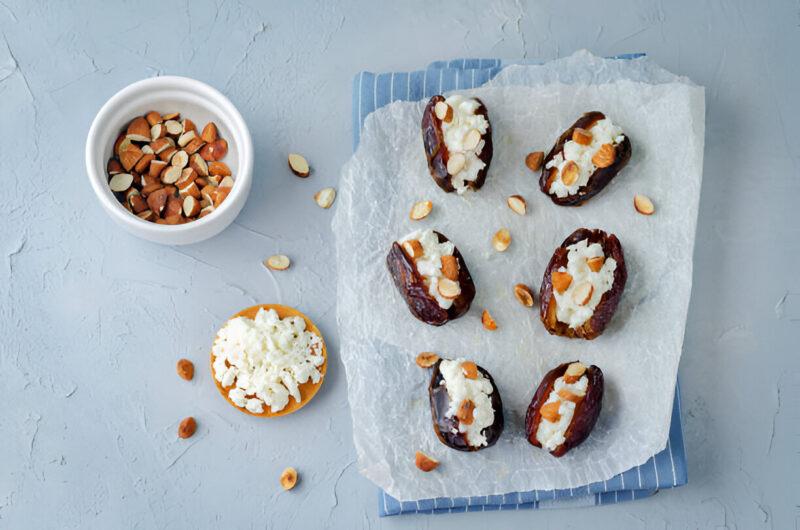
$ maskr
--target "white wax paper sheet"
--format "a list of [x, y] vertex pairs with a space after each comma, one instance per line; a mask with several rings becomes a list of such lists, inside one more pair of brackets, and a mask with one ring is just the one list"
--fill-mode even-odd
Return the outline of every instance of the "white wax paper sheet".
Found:
[[[642, 463], [665, 447], [692, 280], [692, 257], [702, 172], [704, 129], [704, 90], [685, 79], [669, 74], [646, 59], [606, 60], [583, 53], [543, 65], [506, 67], [488, 86], [462, 92], [481, 98], [487, 107], [493, 131], [494, 153], [486, 183], [480, 191], [462, 197], [439, 190], [428, 171], [419, 130], [424, 102], [395, 102], [368, 116], [358, 149], [342, 171], [333, 229], [336, 237], [338, 277], [337, 315], [360, 472], [399, 500], [574, 487], [609, 478]], [[539, 319], [538, 292], [547, 262], [563, 240], [578, 227], [599, 228], [617, 235], [623, 247], [629, 277], [617, 312], [603, 335], [591, 342], [549, 335]], [[600, 110], [622, 127], [631, 140], [633, 154], [627, 167], [597, 196], [581, 207], [558, 207], [538, 189], [538, 177], [523, 164], [529, 151], [549, 151], [559, 135], [586, 111]], [[394, 286], [384, 261], [393, 241], [414, 229], [436, 229], [452, 240], [462, 253], [478, 290], [468, 314], [437, 329], [415, 319]], [[422, 351], [433, 351], [443, 357], [472, 359], [492, 373], [504, 404], [505, 429], [496, 446], [471, 453], [459, 452], [440, 444], [433, 430], [427, 392], [430, 372], [415, 365], [414, 358]], [[544, 374], [559, 363], [579, 359], [604, 370], [606, 387], [602, 411], [592, 434], [583, 444], [559, 459], [527, 443], [524, 432], [524, 413]], [[537, 296], [534, 308], [523, 307], [512, 294], [515, 283], [529, 284]], [[421, 473], [413, 463], [418, 449], [441, 461], [435, 472]], [[421, 222], [408, 219], [411, 206], [419, 200], [433, 200], [433, 212]], [[511, 246], [502, 254], [492, 248], [492, 236], [503, 226], [511, 232]], [[655, 203], [655, 213], [649, 217], [636, 213], [632, 201], [641, 192]], [[521, 217], [506, 207], [507, 196], [521, 194], [528, 203], [528, 213]], [[486, 308], [499, 324], [496, 331], [485, 330], [479, 317]]]

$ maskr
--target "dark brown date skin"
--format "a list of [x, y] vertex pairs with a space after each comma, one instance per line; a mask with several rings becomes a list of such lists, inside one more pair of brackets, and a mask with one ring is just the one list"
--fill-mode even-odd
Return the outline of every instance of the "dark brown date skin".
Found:
[[574, 129], [581, 128], [588, 130], [598, 121], [606, 118], [603, 113], [596, 111], [586, 113], [580, 118], [566, 131], [561, 135], [555, 145], [546, 156], [542, 164], [540, 183], [540, 188], [542, 192], [549, 196], [554, 203], [563, 206], [579, 206], [593, 197], [603, 189], [616, 175], [620, 170], [626, 166], [631, 156], [631, 143], [627, 134], [625, 134], [624, 140], [615, 147], [615, 160], [611, 165], [605, 168], [597, 168], [584, 186], [580, 187], [576, 193], [562, 198], [550, 194], [549, 190], [557, 171], [555, 167], [551, 168], [546, 167], [556, 154], [563, 153], [564, 144], [572, 138]]
[[[423, 142], [429, 170], [436, 184], [446, 192], [454, 192], [455, 188], [452, 183], [452, 176], [448, 173], [446, 168], [449, 157], [449, 153], [446, 147], [441, 127], [441, 120], [435, 115], [434, 108], [437, 102], [446, 100], [442, 95], [436, 95], [431, 98], [424, 111], [421, 125]], [[485, 163], [485, 167], [480, 171], [474, 181], [466, 181], [468, 187], [475, 191], [481, 188], [485, 181], [493, 153], [491, 122], [482, 138], [485, 143], [479, 158]], [[489, 121], [487, 109], [480, 99], [474, 98], [481, 104], [476, 111], [476, 115], [483, 115]]]
[[[604, 381], [602, 372], [596, 365], [591, 365], [584, 374], [588, 377], [588, 385], [586, 395], [576, 405], [573, 418], [565, 433], [565, 441], [550, 452], [553, 456], [559, 457], [580, 444], [588, 437], [596, 422], [601, 410], [604, 387]], [[564, 363], [547, 373], [538, 388], [528, 408], [526, 416], [526, 437], [531, 444], [537, 447], [543, 447], [536, 439], [536, 435], [541, 419], [540, 408], [547, 400], [557, 379], [563, 375], [570, 363]]]
[[[459, 281], [461, 293], [448, 310], [441, 308], [435, 298], [430, 295], [421, 275], [413, 262], [398, 243], [394, 242], [387, 258], [387, 266], [397, 289], [408, 305], [411, 312], [416, 318], [425, 323], [436, 326], [440, 326], [463, 315], [467, 312], [475, 295], [475, 286], [465, 262], [457, 247], [453, 253], [459, 265]], [[435, 231], [440, 243], [448, 241], [447, 237]]]
[[[620, 242], [614, 234], [609, 234], [599, 229], [592, 230], [584, 228], [580, 228], [571, 234], [555, 251], [545, 271], [540, 291], [540, 318], [549, 333], [570, 338], [580, 338], [591, 340], [602, 334], [615, 312], [625, 286], [627, 274], [623, 251]], [[594, 314], [582, 325], [576, 328], [571, 328], [568, 324], [558, 321], [556, 313], [557, 303], [553, 293], [552, 278], [552, 273], [567, 264], [568, 254], [567, 247], [587, 238], [589, 243], [598, 243], [602, 246], [605, 257], [614, 259], [617, 263], [611, 288], [604, 293], [595, 309]]]
[[429, 393], [433, 425], [435, 431], [440, 441], [447, 446], [460, 451], [471, 452], [493, 446], [501, 436], [504, 426], [504, 419], [501, 398], [497, 387], [489, 372], [480, 366], [476, 366], [479, 372], [490, 381], [494, 390], [490, 396], [492, 407], [494, 411], [494, 423], [486, 428], [481, 432], [487, 438], [487, 445], [476, 447], [469, 444], [464, 433], [453, 434], [452, 429], [458, 430], [458, 419], [453, 416], [445, 416], [450, 404], [450, 400], [445, 387], [441, 383], [444, 379], [439, 369], [441, 358], [433, 367], [433, 372], [429, 386]]

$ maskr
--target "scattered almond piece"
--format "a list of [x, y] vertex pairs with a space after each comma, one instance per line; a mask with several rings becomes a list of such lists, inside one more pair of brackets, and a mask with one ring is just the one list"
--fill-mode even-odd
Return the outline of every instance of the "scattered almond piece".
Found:
[[478, 374], [477, 365], [473, 362], [467, 361], [462, 364], [462, 372], [465, 378], [475, 380], [478, 378]]
[[586, 257], [586, 261], [589, 268], [591, 270], [594, 272], [600, 271], [606, 259], [602, 256], [595, 257], [587, 258]]
[[460, 423], [464, 425], [471, 425], [474, 420], [473, 412], [474, 408], [474, 403], [466, 398], [460, 405], [456, 416]]
[[643, 195], [634, 195], [634, 204], [636, 211], [643, 215], [650, 215], [654, 213], [654, 206], [651, 200], [647, 197]]
[[410, 212], [410, 219], [416, 221], [420, 220], [426, 217], [430, 214], [433, 205], [431, 201], [418, 201], [412, 208]]
[[540, 170], [544, 157], [544, 153], [540, 151], [536, 152], [533, 152], [527, 155], [525, 161], [526, 165], [530, 170], [535, 172]]
[[276, 271], [282, 271], [288, 269], [290, 265], [290, 260], [287, 256], [280, 254], [270, 256], [265, 262], [265, 265], [269, 268]]
[[540, 409], [540, 414], [542, 418], [552, 423], [556, 423], [559, 419], [560, 415], [558, 411], [560, 407], [560, 401], [554, 401], [556, 402], [547, 403], [543, 405]]
[[572, 282], [572, 277], [569, 273], [561, 271], [554, 271], [551, 276], [551, 280], [552, 284], [554, 290], [560, 294], [563, 294]]
[[524, 198], [518, 195], [512, 195], [507, 199], [507, 203], [510, 209], [516, 213], [522, 216], [526, 215], [526, 202]]
[[437, 289], [440, 295], [447, 299], [455, 299], [460, 295], [461, 291], [459, 283], [445, 278], [440, 278], [437, 283]]
[[614, 163], [616, 151], [614, 147], [610, 144], [606, 143], [607, 144], [602, 144], [598, 151], [592, 156], [592, 162], [596, 167], [601, 168], [607, 167]]
[[588, 281], [584, 281], [576, 286], [571, 295], [572, 301], [576, 304], [581, 306], [586, 305], [590, 299], [593, 293], [593, 287], [592, 283]]
[[178, 433], [179, 437], [185, 439], [191, 437], [195, 433], [196, 429], [196, 423], [193, 417], [186, 417], [180, 424], [178, 429]]
[[314, 199], [318, 206], [324, 209], [326, 209], [330, 207], [334, 201], [336, 193], [334, 188], [330, 187], [321, 190], [315, 194]]
[[530, 288], [526, 285], [521, 283], [514, 286], [514, 293], [519, 302], [525, 307], [529, 307], [533, 306], [534, 300], [534, 296]]
[[474, 151], [478, 146], [482, 138], [480, 132], [476, 129], [472, 129], [466, 133], [462, 141], [462, 146], [464, 150], [469, 151]]
[[179, 376], [183, 379], [188, 380], [192, 380], [194, 373], [194, 366], [192, 362], [186, 359], [180, 359], [177, 364], [177, 372]]
[[503, 228], [496, 233], [493, 238], [493, 246], [498, 252], [502, 252], [506, 250], [510, 244], [511, 237], [509, 232], [507, 229]]
[[307, 160], [302, 155], [295, 153], [290, 153], [288, 156], [288, 164], [291, 170], [295, 175], [299, 177], [304, 178], [308, 177], [310, 173], [310, 169]]
[[574, 128], [572, 136], [572, 141], [578, 144], [586, 146], [591, 144], [593, 138], [593, 134], [589, 131], [582, 128]]
[[403, 248], [410, 259], [415, 259], [423, 254], [424, 250], [421, 244], [418, 240], [411, 240], [403, 243]]
[[451, 123], [453, 115], [453, 111], [451, 107], [444, 101], [438, 101], [434, 106], [434, 113], [438, 119], [446, 123]]
[[441, 257], [441, 264], [442, 262], [441, 271], [443, 276], [448, 279], [453, 281], [457, 281], [459, 276], [459, 269], [457, 259], [452, 255], [445, 255]]
[[435, 364], [439, 360], [439, 356], [437, 354], [430, 352], [422, 352], [417, 356], [415, 360], [416, 364], [422, 368], [429, 368]]
[[419, 451], [417, 451], [415, 457], [415, 464], [417, 468], [424, 472], [429, 472], [436, 468], [440, 463], [436, 460], [431, 458]]
[[563, 377], [565, 383], [570, 384], [577, 382], [580, 378], [587, 370], [586, 366], [582, 362], [577, 361], [570, 364], [567, 368]]
[[561, 180], [565, 186], [572, 186], [577, 180], [580, 171], [578, 165], [573, 161], [568, 161], [563, 167], [561, 171]]
[[464, 154], [460, 153], [453, 153], [448, 159], [446, 167], [448, 174], [452, 175], [456, 175], [463, 169], [466, 163], [466, 158]]
[[294, 468], [289, 467], [285, 469], [282, 473], [280, 477], [280, 482], [283, 488], [288, 491], [294, 488], [297, 483], [298, 479], [298, 474]]
[[484, 310], [482, 314], [481, 320], [483, 325], [487, 330], [491, 331], [496, 330], [498, 326], [495, 321], [491, 316], [488, 311]]

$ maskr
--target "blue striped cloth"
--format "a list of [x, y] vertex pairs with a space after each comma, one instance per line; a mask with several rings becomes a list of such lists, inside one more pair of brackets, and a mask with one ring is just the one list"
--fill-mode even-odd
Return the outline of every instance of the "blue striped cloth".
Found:
[[[577, 488], [550, 490], [539, 490], [473, 497], [445, 497], [401, 502], [380, 489], [379, 494], [379, 510], [381, 516], [415, 513], [437, 513], [570, 507], [610, 504], [647, 497], [659, 490], [682, 486], [688, 481], [682, 424], [679, 385], [676, 386], [669, 437], [666, 448], [644, 463], [610, 479]], [[353, 95], [354, 150], [357, 147], [365, 118], [371, 112], [394, 101], [418, 101], [453, 89], [467, 89], [480, 86], [492, 78], [507, 64], [497, 59], [456, 59], [458, 60], [433, 62], [426, 70], [377, 74], [363, 71], [354, 77]], [[644, 54], [628, 54], [614, 57], [623, 60], [638, 57]]]

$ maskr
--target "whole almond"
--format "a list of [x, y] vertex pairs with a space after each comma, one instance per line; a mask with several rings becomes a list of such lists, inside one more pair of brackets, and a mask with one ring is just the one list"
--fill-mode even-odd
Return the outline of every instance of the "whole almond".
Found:
[[185, 439], [191, 437], [196, 431], [196, 423], [193, 417], [186, 417], [180, 424], [178, 429], [178, 433], [179, 437]]
[[186, 359], [180, 359], [178, 362], [176, 367], [178, 375], [182, 378], [186, 380], [190, 380], [193, 378], [194, 370], [194, 366], [192, 362]]

